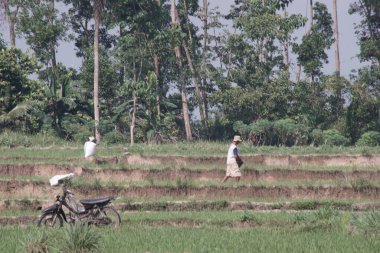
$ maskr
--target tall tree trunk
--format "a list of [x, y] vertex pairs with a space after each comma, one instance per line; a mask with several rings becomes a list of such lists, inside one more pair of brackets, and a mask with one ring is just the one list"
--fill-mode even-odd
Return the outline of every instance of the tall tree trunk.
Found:
[[[335, 65], [336, 69], [335, 73], [337, 78], [337, 82], [338, 82], [340, 82], [340, 64], [339, 43], [339, 34], [338, 23], [337, 4], [337, 0], [333, 0], [333, 13], [334, 25], [333, 29], [335, 42]], [[338, 118], [340, 114], [343, 109], [342, 95], [342, 91], [339, 84], [339, 83], [338, 84], [339, 86], [337, 87], [336, 92], [337, 106], [336, 115]]]
[[[57, 64], [56, 55], [56, 51], [54, 42], [53, 41], [50, 45], [49, 44], [50, 48], [51, 59], [50, 59], [52, 71], [52, 79], [54, 94], [54, 96], [57, 96], [56, 91], [57, 93], [58, 80], [59, 80]], [[63, 94], [63, 86], [64, 85], [60, 84], [59, 89], [58, 98], [62, 98]], [[55, 0], [51, 0], [51, 12], [54, 13], [55, 11]], [[54, 20], [52, 16], [49, 22], [50, 22], [51, 26], [53, 26]]]
[[196, 96], [198, 101], [199, 108], [202, 126], [205, 127], [206, 127], [204, 103], [202, 98], [201, 93], [198, 82], [198, 80], [191, 56], [188, 47], [185, 45], [187, 44], [183, 44], [189, 67], [190, 70], [192, 74], [192, 81], [195, 87]]
[[[310, 25], [309, 29], [308, 31], [305, 25], [305, 34], [306, 34], [310, 33], [312, 25], [313, 25], [313, 0], [309, 0], [308, 5], [307, 5], [309, 13]], [[298, 62], [297, 66], [297, 70], [296, 79], [298, 83], [300, 80], [302, 66]]]
[[[156, 52], [153, 55], [153, 60], [154, 68], [157, 79], [157, 85], [156, 90], [157, 92], [156, 99], [157, 115], [160, 116], [161, 112], [161, 80], [160, 71], [159, 58]], [[161, 2], [160, 0], [156, 0], [158, 6], [161, 8]]]
[[[309, 8], [310, 14], [310, 28], [308, 32], [309, 33], [310, 33], [313, 25], [314, 24], [313, 19], [313, 0], [310, 0], [310, 10]], [[314, 82], [314, 76], [312, 73], [311, 78], [312, 82]]]
[[[119, 70], [120, 74], [119, 75], [119, 83], [122, 84], [124, 83], [125, 79], [125, 64], [124, 60], [123, 60]], [[125, 35], [125, 31], [122, 25], [120, 23], [119, 28], [119, 35], [120, 39]]]
[[9, 28], [10, 40], [10, 44], [11, 48], [15, 48], [16, 44], [15, 37], [15, 27], [14, 18], [10, 16], [7, 17], [8, 21]]
[[310, 0], [310, 8], [309, 10], [310, 14], [309, 12], [310, 18], [310, 27], [309, 31], [310, 31], [313, 24], [313, 0]]
[[154, 68], [157, 79], [156, 90], [157, 94], [156, 97], [156, 101], [157, 115], [160, 116], [161, 111], [160, 107], [161, 101], [161, 95], [160, 97], [161, 91], [161, 87], [160, 74], [159, 59], [157, 54], [155, 53], [154, 52], [153, 58]]
[[95, 132], [96, 142], [99, 143], [101, 138], [99, 127], [100, 119], [99, 95], [99, 33], [101, 18], [102, 4], [102, 0], [95, 0], [94, 5], [94, 17], [95, 23], [94, 46], [94, 112], [95, 128]]
[[[177, 46], [176, 45], [175, 50], [176, 59], [179, 71], [179, 82], [180, 82], [179, 86], [181, 94], [182, 104], [182, 109], [185, 128], [186, 136], [187, 140], [192, 140], [192, 136], [190, 123], [190, 119], [188, 110], [187, 99], [185, 83], [185, 79], [182, 62], [182, 58], [180, 48], [181, 47]], [[176, 17], [176, 7], [175, 0], [171, 0], [171, 16], [172, 26], [179, 26], [179, 23]]]
[[[290, 75], [289, 66], [289, 44], [288, 35], [284, 42], [284, 63], [287, 69], [288, 75], [288, 76]], [[287, 11], [284, 8], [284, 18], [287, 19], [288, 15]]]
[[203, 20], [203, 36], [202, 51], [201, 72], [201, 89], [203, 101], [204, 113], [205, 121], [207, 127], [208, 118], [207, 101], [207, 90], [206, 69], [206, 63], [207, 51], [208, 31], [208, 0], [203, 0], [202, 18]]
[[20, 3], [16, 5], [16, 9], [12, 12], [9, 5], [9, 0], [0, 0], [0, 7], [4, 9], [4, 13], [6, 17], [8, 23], [9, 29], [10, 42], [10, 46], [11, 48], [15, 48], [16, 44], [15, 35], [15, 20], [20, 7]]
[[340, 64], [339, 45], [339, 36], [338, 23], [337, 4], [337, 0], [333, 0], [333, 11], [334, 25], [333, 30], [334, 28], [335, 49], [335, 60], [336, 74], [338, 78], [340, 75]]
[[[182, 45], [185, 51], [186, 56], [189, 68], [191, 72], [192, 76], [192, 81], [195, 88], [195, 93], [198, 103], [201, 120], [202, 126], [206, 127], [204, 103], [203, 100], [199, 86], [197, 73], [194, 67], [192, 56], [189, 50], [189, 48], [186, 41], [182, 41]], [[179, 19], [177, 10], [175, 8], [174, 13], [176, 21], [177, 19], [177, 24], [179, 24]], [[190, 30], [188, 33], [190, 44], [194, 43], [193, 42], [192, 36]], [[186, 12], [186, 22], [190, 23], [187, 13], [187, 9]], [[185, 9], [186, 7], [186, 1], [185, 3]], [[180, 26], [181, 30], [183, 29]]]
[[133, 106], [131, 118], [130, 135], [130, 142], [132, 146], [134, 143], [134, 134], [136, 118], [136, 112], [137, 102], [137, 98], [134, 94], [133, 99]]

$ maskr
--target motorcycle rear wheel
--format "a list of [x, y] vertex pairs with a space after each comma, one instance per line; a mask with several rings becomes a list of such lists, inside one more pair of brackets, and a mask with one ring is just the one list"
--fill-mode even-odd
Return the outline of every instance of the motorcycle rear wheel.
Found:
[[107, 206], [109, 207], [104, 207], [101, 212], [102, 212], [103, 217], [101, 218], [104, 225], [109, 225], [115, 227], [116, 227], [120, 226], [121, 220], [119, 213], [112, 207]]
[[[62, 227], [63, 225], [63, 219], [61, 215], [59, 214], [50, 213], [48, 214], [43, 214], [40, 218], [38, 222], [38, 226], [51, 227]], [[54, 219], [55, 215], [57, 217]]]

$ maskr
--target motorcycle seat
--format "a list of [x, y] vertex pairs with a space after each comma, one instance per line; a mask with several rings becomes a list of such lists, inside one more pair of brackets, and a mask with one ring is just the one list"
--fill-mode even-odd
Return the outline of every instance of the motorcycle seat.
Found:
[[88, 199], [81, 199], [80, 202], [81, 204], [86, 205], [92, 205], [99, 204], [111, 201], [111, 200], [115, 198], [111, 196], [107, 196], [109, 197], [98, 198]]

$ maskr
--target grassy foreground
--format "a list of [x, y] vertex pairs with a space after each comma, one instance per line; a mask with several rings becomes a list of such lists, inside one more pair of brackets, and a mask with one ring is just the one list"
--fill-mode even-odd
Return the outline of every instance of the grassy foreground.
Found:
[[[380, 241], [378, 237], [366, 237], [363, 235], [351, 235], [338, 230], [308, 231], [280, 228], [274, 229], [249, 227], [251, 228], [231, 228], [189, 227], [185, 228], [173, 227], [134, 227], [124, 226], [119, 229], [95, 229], [102, 234], [100, 252], [111, 252], [115, 253], [136, 252], [266, 252], [287, 252], [291, 253], [302, 252], [314, 253], [325, 252], [341, 252], [354, 253], [379, 252], [380, 248]], [[0, 227], [0, 245], [2, 245], [2, 252], [23, 252], [25, 244], [28, 238], [35, 237], [42, 232], [33, 227]], [[59, 252], [59, 245], [64, 242], [59, 238], [64, 238], [64, 231], [60, 229], [48, 231], [53, 238], [53, 248], [50, 252]]]

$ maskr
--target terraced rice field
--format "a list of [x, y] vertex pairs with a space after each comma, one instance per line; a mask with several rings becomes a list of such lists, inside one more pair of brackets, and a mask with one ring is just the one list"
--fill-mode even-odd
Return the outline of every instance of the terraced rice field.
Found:
[[[170, 156], [128, 153], [123, 150], [99, 150], [97, 158], [90, 160], [82, 159], [81, 149], [63, 150], [51, 148], [39, 152], [0, 150], [0, 235], [20, 232], [33, 234], [40, 210], [52, 204], [56, 195], [62, 190], [58, 187], [50, 187], [48, 179], [54, 175], [76, 173], [70, 187], [77, 199], [113, 195], [117, 198], [113, 205], [122, 213], [122, 227], [115, 231], [108, 231], [121, 246], [114, 246], [107, 235], [104, 240], [104, 252], [232, 252], [236, 250], [251, 252], [253, 247], [259, 252], [344, 252], [376, 252], [380, 250], [377, 236], [368, 238], [362, 233], [356, 233], [351, 223], [353, 218], [380, 208], [380, 155], [373, 154], [369, 155], [286, 155], [276, 154], [268, 155], [243, 153], [242, 181], [238, 182], [230, 181], [220, 184], [225, 172], [225, 154], [207, 156], [203, 154], [193, 155], [174, 154]], [[8, 245], [10, 253], [18, 250], [17, 243], [2, 240], [4, 245]], [[227, 242], [229, 237], [243, 244], [238, 246], [233, 241]], [[326, 240], [326, 233], [337, 239]], [[123, 234], [132, 240], [126, 240], [120, 239]], [[162, 240], [156, 241], [155, 236], [161, 236]]]

